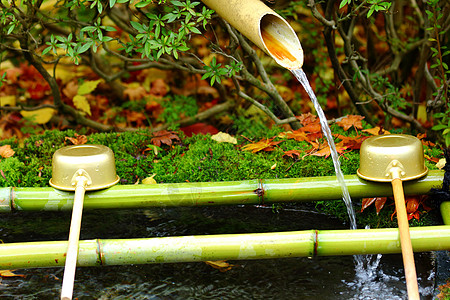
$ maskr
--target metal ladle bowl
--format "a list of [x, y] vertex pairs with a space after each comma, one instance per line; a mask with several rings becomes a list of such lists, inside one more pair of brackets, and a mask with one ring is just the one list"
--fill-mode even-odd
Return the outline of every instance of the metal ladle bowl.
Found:
[[114, 154], [110, 148], [102, 145], [76, 145], [64, 147], [54, 152], [52, 165], [53, 173], [49, 183], [54, 188], [67, 191], [75, 191], [72, 214], [65, 265], [61, 294], [61, 300], [71, 300], [73, 295], [73, 291], [78, 250], [78, 244], [80, 233], [84, 196], [86, 190], [95, 190], [107, 188], [117, 183], [120, 179], [116, 174]]
[[383, 135], [369, 138], [362, 143], [360, 151], [360, 167], [357, 171], [358, 176], [367, 180], [379, 182], [391, 182], [394, 196], [399, 232], [408, 296], [410, 300], [420, 300], [415, 267], [406, 209], [402, 181], [416, 179], [421, 177], [427, 174], [428, 170], [424, 164], [424, 156], [422, 143], [419, 139], [413, 136], [405, 135]]
[[84, 170], [88, 175], [91, 182], [86, 186], [85, 191], [102, 189], [107, 188], [115, 184], [119, 181], [119, 177], [116, 175], [114, 155], [111, 149], [102, 145], [77, 145], [64, 147], [56, 151], [53, 156], [52, 173], [52, 178], [49, 183], [53, 187], [60, 190], [75, 191], [75, 186], [73, 180], [74, 175], [80, 170]]
[[382, 135], [369, 138], [362, 143], [360, 151], [360, 167], [357, 171], [357, 175], [366, 180], [382, 182], [390, 182], [392, 178], [389, 170], [394, 164], [403, 170], [400, 173], [402, 181], [417, 179], [426, 175], [428, 170], [424, 164], [424, 156], [422, 143], [419, 139], [413, 136], [401, 134], [394, 134], [390, 135]]

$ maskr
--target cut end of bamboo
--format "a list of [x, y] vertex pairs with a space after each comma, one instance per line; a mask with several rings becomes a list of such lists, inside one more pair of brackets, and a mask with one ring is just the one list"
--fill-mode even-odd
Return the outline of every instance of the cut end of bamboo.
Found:
[[295, 32], [285, 19], [274, 13], [267, 13], [261, 17], [260, 24], [260, 36], [266, 52], [279, 64], [284, 67], [291, 70], [295, 69], [299, 69], [302, 67], [304, 59], [303, 51], [299, 40]]

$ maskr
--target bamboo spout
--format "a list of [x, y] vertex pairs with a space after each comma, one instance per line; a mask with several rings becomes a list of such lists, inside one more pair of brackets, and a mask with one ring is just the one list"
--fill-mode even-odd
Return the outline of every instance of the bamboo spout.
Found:
[[243, 1], [239, 0], [202, 0], [207, 6], [214, 10], [224, 19], [260, 48], [268, 54], [280, 65], [288, 69], [298, 69], [302, 67], [303, 63], [303, 51], [299, 40], [295, 32], [285, 19], [284, 19], [268, 7], [259, 0], [247, 0]]

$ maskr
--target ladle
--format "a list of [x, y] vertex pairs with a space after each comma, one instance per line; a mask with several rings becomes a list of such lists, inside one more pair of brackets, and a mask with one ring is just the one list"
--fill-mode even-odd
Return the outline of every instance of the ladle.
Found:
[[402, 253], [404, 267], [407, 287], [408, 299], [420, 299], [418, 288], [413, 252], [410, 235], [404, 196], [402, 181], [417, 179], [427, 174], [428, 170], [424, 164], [424, 157], [422, 144], [420, 140], [414, 136], [398, 134], [400, 135], [384, 135], [372, 137], [364, 141], [361, 146], [360, 153], [360, 167], [357, 171], [358, 176], [366, 180], [382, 182], [391, 182], [395, 201]]
[[117, 183], [120, 178], [116, 175], [114, 155], [111, 149], [102, 145], [77, 145], [64, 147], [56, 151], [53, 156], [52, 171], [53, 173], [49, 183], [54, 188], [67, 191], [75, 191], [67, 252], [61, 294], [61, 299], [66, 300], [72, 299], [75, 274], [78, 252], [78, 246], [80, 231], [84, 198], [85, 191], [101, 189], [109, 187]]

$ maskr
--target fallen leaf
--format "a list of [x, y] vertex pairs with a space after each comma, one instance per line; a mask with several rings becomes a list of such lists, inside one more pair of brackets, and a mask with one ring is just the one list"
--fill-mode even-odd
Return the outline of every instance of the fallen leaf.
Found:
[[385, 130], [381, 127], [376, 126], [376, 127], [368, 129], [361, 130], [364, 132], [377, 136], [377, 135], [390, 134], [390, 132]]
[[252, 151], [252, 153], [255, 153], [261, 151], [272, 151], [275, 149], [272, 147], [280, 143], [282, 141], [273, 141], [270, 139], [262, 139], [262, 140], [256, 143], [252, 143], [244, 146], [243, 148], [242, 146], [242, 150], [248, 151]]
[[15, 152], [11, 147], [10, 145], [5, 145], [0, 147], [0, 156], [4, 158], [7, 158], [13, 156]]
[[441, 158], [441, 160], [440, 158], [437, 164], [436, 162], [436, 167], [440, 169], [443, 169], [444, 168], [446, 163], [446, 159], [445, 158]]
[[356, 150], [360, 149], [361, 145], [364, 140], [368, 138], [367, 136], [357, 135], [359, 136], [353, 137], [349, 137], [338, 134], [333, 134], [333, 136], [339, 139], [341, 139], [342, 146], [346, 146], [348, 150], [349, 149]]
[[190, 137], [194, 134], [216, 134], [220, 131], [218, 129], [211, 125], [210, 125], [203, 123], [198, 123], [183, 127], [179, 128], [186, 136]]
[[205, 261], [206, 264], [213, 267], [213, 268], [217, 269], [221, 272], [225, 272], [231, 270], [234, 265], [228, 263], [224, 260], [221, 260], [217, 261]]
[[297, 130], [292, 132], [287, 132], [285, 135], [286, 138], [289, 139], [293, 139], [297, 141], [309, 141], [309, 137], [308, 137], [307, 133], [301, 130]]
[[173, 142], [173, 140], [180, 140], [177, 134], [173, 131], [161, 130], [162, 131], [155, 132], [153, 133], [153, 137], [151, 140], [152, 144], [159, 147], [162, 145], [160, 144], [165, 144], [169, 146], [171, 146]]
[[155, 181], [154, 176], [156, 176], [156, 174], [153, 174], [153, 175], [142, 180], [142, 184], [157, 184], [156, 179]]
[[92, 93], [95, 90], [99, 83], [103, 81], [102, 79], [98, 79], [100, 80], [90, 81], [84, 81], [78, 88], [78, 95], [84, 95]]
[[308, 113], [300, 115], [301, 116], [296, 117], [300, 122], [303, 126], [305, 126], [311, 123], [313, 123], [317, 122], [317, 116], [312, 114], [309, 111]]
[[[316, 151], [311, 153], [310, 155], [322, 157], [323, 155], [326, 159], [327, 158], [331, 155], [331, 150], [327, 142], [326, 142]], [[344, 146], [342, 142], [335, 144], [337, 153], [342, 154], [344, 153], [347, 148], [347, 146]], [[316, 146], [314, 145], [313, 145], [314, 147]]]
[[87, 137], [84, 135], [78, 135], [76, 132], [74, 138], [70, 137], [65, 137], [66, 142], [68, 140], [74, 145], [81, 145], [87, 143]]
[[50, 121], [51, 117], [52, 118], [56, 111], [55, 109], [46, 107], [47, 108], [42, 108], [37, 110], [29, 111], [27, 111], [21, 110], [20, 113], [23, 117], [29, 119], [38, 124], [44, 124]]
[[228, 143], [237, 144], [237, 139], [228, 134], [223, 132], [220, 132], [216, 134], [211, 136], [211, 140], [212, 139], [220, 143]]
[[353, 126], [356, 129], [362, 129], [362, 122], [361, 122], [364, 118], [363, 116], [355, 115], [348, 115], [348, 116], [337, 122], [336, 123], [337, 125], [341, 127], [346, 131]]
[[377, 216], [381, 210], [384, 206], [387, 200], [387, 197], [375, 197], [373, 198], [363, 198], [362, 201], [362, 205], [361, 212], [372, 204], [375, 203], [376, 210]]
[[88, 102], [86, 97], [83, 95], [76, 95], [73, 99], [73, 103], [76, 108], [89, 115], [91, 115], [91, 111], [89, 102]]
[[21, 274], [17, 274], [13, 272], [15, 270], [0, 270], [0, 276], [3, 277], [26, 277], [26, 275]]
[[290, 151], [285, 151], [283, 155], [284, 156], [288, 156], [292, 158], [296, 158], [293, 156], [297, 156], [297, 158], [301, 157], [301, 153], [297, 150], [288, 150]]
[[155, 79], [151, 84], [150, 94], [156, 96], [163, 97], [168, 93], [169, 89], [169, 88], [163, 79]]
[[12, 95], [8, 96], [1, 96], [0, 99], [0, 106], [16, 106], [16, 96]]
[[139, 100], [143, 99], [146, 94], [147, 96], [147, 92], [144, 87], [143, 87], [137, 83], [132, 83], [134, 84], [129, 84], [123, 93], [125, 97], [131, 101]]
[[271, 170], [274, 170], [276, 168], [277, 164], [276, 162], [275, 165], [274, 163], [271, 167]]

